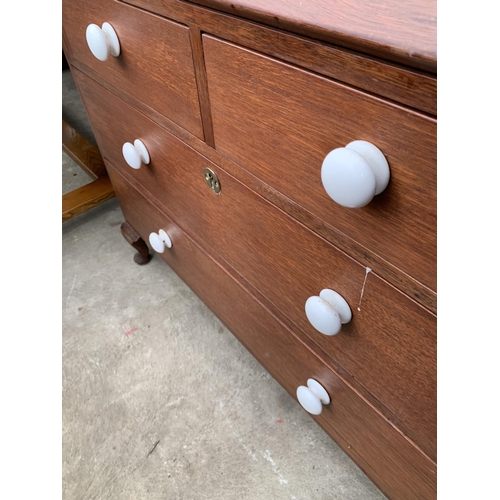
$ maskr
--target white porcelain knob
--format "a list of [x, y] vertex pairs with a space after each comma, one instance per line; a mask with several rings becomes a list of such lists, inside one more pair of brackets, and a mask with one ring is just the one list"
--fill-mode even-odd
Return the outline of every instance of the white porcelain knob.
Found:
[[150, 157], [147, 149], [143, 142], [137, 139], [132, 144], [128, 142], [123, 145], [122, 149], [122, 153], [125, 160], [129, 166], [135, 169], [139, 169], [143, 164], [149, 164], [150, 160]]
[[322, 413], [323, 405], [328, 405], [330, 402], [330, 398], [327, 392], [321, 384], [312, 378], [311, 378], [307, 380], [307, 386], [299, 386], [296, 392], [297, 398], [302, 407], [308, 412], [314, 415], [318, 415]]
[[305, 309], [306, 315], [309, 321], [314, 328], [321, 333], [330, 336], [338, 334], [341, 330], [341, 325], [349, 322], [352, 318], [352, 313], [348, 304], [342, 296], [333, 290], [327, 289], [323, 289], [318, 296], [312, 296], [308, 298], [305, 304]]
[[87, 27], [86, 34], [86, 38], [89, 49], [96, 58], [102, 61], [106, 61], [110, 54], [117, 58], [120, 54], [120, 44], [116, 32], [108, 22], [103, 23], [102, 28], [95, 24], [91, 24]]
[[163, 253], [166, 247], [171, 249], [172, 245], [172, 242], [168, 234], [163, 230], [160, 229], [158, 233], [152, 232], [149, 236], [149, 241], [152, 247], [155, 251], [159, 253]]
[[390, 171], [388, 163], [382, 152], [374, 145], [366, 141], [357, 140], [350, 143], [344, 148], [336, 148], [326, 156], [322, 164], [321, 175], [322, 184], [328, 195], [337, 203], [348, 208], [357, 208], [365, 206], [377, 195], [384, 191], [390, 181]]

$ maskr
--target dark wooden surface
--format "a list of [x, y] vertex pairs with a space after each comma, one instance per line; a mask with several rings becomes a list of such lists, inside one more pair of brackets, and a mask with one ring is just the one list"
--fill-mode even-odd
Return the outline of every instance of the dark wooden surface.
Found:
[[[227, 92], [229, 109], [247, 114], [255, 111], [247, 101], [242, 108], [232, 84], [244, 91], [248, 82], [224, 77], [233, 64], [217, 53], [211, 62], [217, 89], [205, 69], [204, 32], [289, 63], [285, 65], [257, 55], [238, 59], [234, 74], [245, 74], [246, 65], [263, 59], [281, 67], [273, 77], [252, 76], [248, 98], [277, 101], [274, 117], [271, 105], [262, 106], [267, 117], [263, 135], [245, 135], [244, 153], [257, 156], [270, 149], [278, 168], [288, 171], [269, 131], [276, 128], [285, 140], [288, 132], [278, 110], [293, 103], [297, 88], [279, 80], [291, 75], [303, 94], [335, 87], [337, 94], [371, 109], [373, 137], [396, 135], [398, 154], [388, 154], [412, 168], [396, 168], [395, 184], [398, 197], [388, 196], [382, 204], [396, 203], [398, 211], [406, 193], [399, 190], [405, 179], [420, 190], [423, 214], [429, 213], [428, 199], [435, 197], [435, 181], [426, 184], [417, 176], [428, 173], [427, 164], [410, 159], [408, 135], [421, 136], [423, 123], [434, 123], [417, 155], [434, 150], [431, 168], [435, 169], [435, 121], [428, 118], [436, 115], [436, 55], [421, 57], [424, 45], [409, 31], [405, 34], [421, 47], [409, 58], [398, 35], [400, 26], [388, 23], [382, 35], [395, 36], [386, 47], [368, 36], [362, 41], [354, 32], [343, 33], [324, 26], [331, 12], [322, 12], [313, 37], [307, 23], [298, 29], [285, 11], [294, 2], [252, 2], [251, 8], [273, 10], [278, 5], [284, 15], [262, 25], [239, 17], [244, 0], [234, 2], [229, 14], [179, 0], [139, 0], [106, 2], [63, 0], [63, 45], [79, 88], [97, 108], [91, 122], [103, 131], [95, 136], [104, 149], [112, 179], [120, 192], [119, 201], [130, 224], [128, 233], [144, 238], [161, 227], [171, 234], [175, 246], [161, 257], [169, 263], [290, 393], [316, 372], [331, 393], [335, 390], [336, 403], [316, 419], [390, 498], [435, 498], [435, 347], [435, 317], [418, 304], [436, 312], [436, 289], [388, 258], [389, 247], [363, 247], [356, 237], [317, 215], [297, 197], [262, 179], [251, 158], [237, 159], [239, 134], [236, 119], [225, 116], [225, 151], [217, 151], [217, 117]], [[314, 331], [306, 321], [301, 302], [327, 285], [345, 295], [355, 316], [339, 335], [330, 339]], [[124, 51], [121, 58], [98, 62], [85, 44], [85, 28], [92, 22], [100, 25], [107, 20], [115, 27]], [[121, 158], [121, 144], [139, 137], [146, 143], [154, 161], [135, 172]], [[312, 131], [317, 125], [314, 113], [327, 123], [332, 117], [313, 99], [304, 117]], [[205, 185], [202, 170], [208, 165], [219, 174], [222, 194], [216, 197]], [[138, 114], [77, 71], [83, 71], [143, 114]], [[303, 19], [325, 2], [315, 0], [297, 14]], [[371, 19], [352, 19], [357, 28], [370, 31]], [[272, 79], [279, 87], [275, 93], [265, 93], [266, 79]], [[359, 304], [366, 266], [372, 266]], [[257, 111], [250, 120], [255, 131], [261, 117]], [[301, 100], [296, 122], [303, 122], [304, 107]], [[391, 108], [391, 121], [376, 120]], [[310, 146], [299, 134], [289, 139]], [[131, 186], [137, 187], [153, 205], [149, 205]], [[390, 4], [380, 18], [391, 19]], [[418, 24], [426, 19], [406, 19], [405, 23]], [[345, 121], [346, 101], [339, 104]], [[309, 75], [302, 86], [298, 74]], [[369, 10], [379, 1], [361, 6]], [[128, 136], [120, 139], [118, 129]], [[146, 10], [171, 19], [165, 20]], [[197, 245], [212, 254], [210, 258]]]
[[[104, 77], [109, 82], [136, 96], [149, 106], [155, 109], [199, 138], [204, 138], [188, 28], [120, 2], [96, 2], [89, 0], [62, 2], [63, 25], [69, 47], [67, 54], [71, 62], [78, 62], [86, 64]], [[104, 22], [109, 22], [116, 31], [121, 47], [121, 55], [116, 58], [111, 55], [107, 61], [99, 61], [91, 54], [86, 41], [86, 27], [93, 22], [100, 27]]]
[[190, 37], [194, 63], [200, 103], [200, 108], [203, 124], [205, 141], [209, 146], [214, 147], [214, 139], [210, 104], [208, 92], [208, 87], [206, 77], [206, 71], [205, 67], [201, 31], [195, 27], [190, 30]]
[[402, 2], [395, 0], [310, 0], [306, 2], [299, 0], [190, 0], [191, 2], [216, 8], [233, 14], [314, 38], [339, 44], [429, 71], [436, 71], [437, 57], [437, 16], [435, 0], [409, 0]]
[[[385, 260], [383, 256], [378, 255], [365, 248], [361, 247], [343, 233], [326, 223], [304, 208], [269, 185], [263, 182], [248, 171], [238, 166], [214, 149], [146, 105], [140, 100], [116, 87], [111, 85], [97, 73], [85, 65], [80, 65], [79, 69], [83, 71], [105, 87], [111, 89], [113, 93], [168, 131], [199, 152], [216, 164], [221, 166], [232, 175], [278, 207], [291, 215], [296, 219], [364, 264], [375, 270], [378, 274], [434, 313], [437, 311], [437, 305], [436, 292], [424, 286], [413, 278]], [[74, 70], [75, 78], [82, 74], [80, 70]]]
[[332, 397], [332, 404], [325, 406], [321, 416], [313, 417], [389, 498], [400, 499], [430, 500], [436, 497], [436, 466], [382, 416], [363, 400], [351, 387], [324, 364], [292, 332], [288, 330], [215, 261], [204, 252], [182, 231], [180, 227], [148, 202], [111, 167], [110, 174], [126, 219], [146, 239], [150, 232], [163, 228], [172, 237], [173, 247], [160, 255], [222, 321], [285, 389], [294, 397], [296, 389], [311, 377], [322, 383]]
[[[401, 67], [322, 43], [272, 28], [259, 25], [225, 14], [175, 0], [133, 0], [134, 4], [184, 23], [194, 31], [201, 30], [222, 36], [234, 42], [239, 43], [357, 87], [432, 114], [436, 114], [436, 77]], [[173, 122], [132, 94], [124, 91], [106, 78], [104, 73], [97, 73], [94, 68], [75, 58], [73, 63], [119, 95], [193, 147], [225, 168], [242, 181], [324, 237], [372, 267], [377, 268], [380, 275], [435, 313], [437, 309], [435, 290], [423, 285], [378, 254], [359, 246], [349, 237], [317, 217], [267, 184], [261, 182], [247, 171], [239, 168], [197, 138], [186, 133]], [[202, 109], [207, 109], [209, 104], [206, 90], [202, 93], [203, 83], [198, 79]], [[212, 133], [205, 123], [206, 139], [210, 145]], [[65, 0], [70, 7], [73, 0]], [[63, 40], [68, 39], [63, 29]], [[195, 65], [197, 69], [201, 66], [197, 60]]]
[[187, 25], [192, 29], [215, 35], [295, 64], [354, 86], [434, 115], [436, 111], [437, 82], [434, 74], [429, 74], [383, 61], [365, 54], [338, 48], [334, 46], [278, 29], [261, 25], [227, 14], [176, 0], [134, 0], [129, 2], [145, 9], [176, 20]]
[[[104, 156], [131, 179], [147, 189], [155, 198], [157, 204], [174, 217], [183, 228], [206, 248], [219, 255], [288, 317], [319, 352], [324, 353], [333, 365], [340, 365], [394, 414], [400, 428], [432, 457], [436, 456], [436, 428], [435, 317], [380, 278], [375, 272], [370, 272], [364, 287], [365, 268], [348, 256], [292, 219], [181, 142], [91, 80], [77, 74], [81, 93]], [[309, 296], [318, 294], [322, 288], [332, 288], [345, 297], [354, 313], [353, 321], [336, 337], [327, 337], [314, 330], [305, 317], [304, 304]], [[121, 149], [125, 137], [139, 137], [145, 144], [151, 156], [151, 163], [133, 171], [122, 158]], [[219, 177], [222, 189], [221, 196], [215, 196], [205, 184], [203, 172], [208, 165]], [[120, 125], [111, 130], [106, 126], [112, 114]]]
[[[262, 26], [225, 14], [175, 0], [133, 0], [135, 4], [186, 24], [194, 31], [201, 30], [220, 35], [234, 41], [339, 80], [432, 114], [436, 113], [436, 81], [435, 77], [373, 59], [272, 28]], [[113, 90], [188, 143], [219, 164], [223, 164], [231, 173], [321, 235], [378, 270], [383, 277], [434, 312], [437, 310], [435, 288], [424, 286], [409, 275], [387, 261], [384, 255], [359, 246], [350, 238], [268, 185], [259, 181], [245, 170], [237, 168], [202, 142], [188, 134], [158, 111], [139, 100], [142, 96], [136, 97], [116, 86]], [[74, 64], [105, 85], [114, 87], [117, 83], [112, 82], [79, 59], [74, 59]], [[209, 105], [206, 91], [202, 92], [203, 84], [198, 80], [202, 109], [206, 109]], [[206, 139], [211, 144], [211, 138], [210, 121], [204, 118]], [[66, 0], [65, 4], [71, 5], [71, 0]], [[197, 61], [196, 68], [202, 67]], [[63, 40], [67, 38], [63, 30]]]
[[[216, 148], [223, 154], [361, 245], [379, 255], [432, 290], [436, 290], [436, 124], [435, 120], [384, 102], [376, 98], [228, 43], [204, 36], [204, 45]], [[352, 209], [341, 207], [329, 198], [321, 183], [321, 167], [324, 157], [331, 151], [358, 139], [369, 141], [381, 149], [390, 164], [391, 180], [387, 189], [364, 208]]]

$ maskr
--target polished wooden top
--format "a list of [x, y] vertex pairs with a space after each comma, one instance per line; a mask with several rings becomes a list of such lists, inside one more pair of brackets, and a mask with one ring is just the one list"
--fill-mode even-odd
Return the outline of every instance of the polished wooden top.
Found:
[[310, 37], [325, 41], [430, 72], [435, 74], [437, 63], [436, 33], [437, 25], [436, 0], [248, 0], [189, 0], [193, 3], [203, 5]]

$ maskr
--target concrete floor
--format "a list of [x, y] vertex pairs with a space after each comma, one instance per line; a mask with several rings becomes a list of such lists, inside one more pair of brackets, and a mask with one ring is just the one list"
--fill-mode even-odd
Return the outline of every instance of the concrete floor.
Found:
[[[124, 221], [118, 202], [114, 199], [63, 224], [62, 296], [63, 452], [62, 486], [64, 500], [89, 499], [166, 499], [173, 500], [224, 499], [239, 500], [332, 499], [353, 500], [386, 498], [298, 404], [260, 365], [163, 261], [155, 257], [146, 266], [137, 266], [132, 259], [134, 251], [121, 236], [120, 225]], [[94, 140], [70, 73], [66, 70], [63, 74], [63, 117], [90, 139]], [[87, 182], [89, 178], [63, 153], [63, 194]]]

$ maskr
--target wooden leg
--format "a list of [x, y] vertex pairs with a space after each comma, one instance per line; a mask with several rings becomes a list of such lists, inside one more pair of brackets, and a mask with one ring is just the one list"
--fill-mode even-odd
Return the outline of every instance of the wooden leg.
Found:
[[146, 243], [134, 229], [126, 221], [121, 224], [121, 230], [122, 234], [128, 243], [134, 247], [138, 251], [134, 256], [134, 262], [139, 265], [143, 265], [148, 263], [151, 259], [152, 256], [149, 253], [149, 249]]

